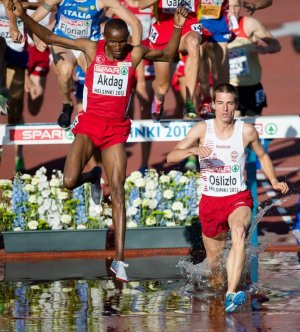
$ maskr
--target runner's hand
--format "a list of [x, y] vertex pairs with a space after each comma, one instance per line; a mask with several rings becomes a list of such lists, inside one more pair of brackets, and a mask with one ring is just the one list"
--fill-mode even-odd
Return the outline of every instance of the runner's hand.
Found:
[[20, 1], [18, 0], [9, 0], [7, 4], [7, 9], [12, 12], [18, 17], [22, 16], [23, 15], [25, 11]]
[[181, 27], [185, 24], [186, 19], [188, 15], [188, 14], [187, 10], [183, 7], [182, 8], [181, 6], [177, 8], [174, 14], [174, 24]]
[[279, 182], [276, 180], [277, 181], [272, 181], [272, 186], [274, 190], [279, 191], [283, 194], [286, 194], [289, 190], [289, 188], [286, 182]]
[[201, 158], [205, 158], [209, 156], [211, 154], [212, 150], [211, 148], [207, 147], [196, 147], [192, 148], [192, 150], [193, 154], [199, 156]]

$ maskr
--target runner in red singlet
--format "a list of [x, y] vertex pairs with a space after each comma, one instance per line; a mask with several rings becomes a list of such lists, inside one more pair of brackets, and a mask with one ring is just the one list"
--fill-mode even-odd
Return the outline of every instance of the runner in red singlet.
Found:
[[83, 100], [83, 111], [79, 113], [74, 122], [73, 129], [75, 136], [67, 157], [64, 172], [64, 186], [71, 190], [86, 182], [91, 182], [96, 180], [95, 172], [82, 173], [85, 166], [92, 156], [95, 150], [100, 150], [110, 190], [112, 206], [112, 217], [114, 226], [116, 255], [111, 267], [117, 278], [127, 281], [127, 277], [124, 267], [128, 267], [124, 262], [124, 245], [126, 222], [125, 200], [124, 183], [125, 185], [127, 159], [125, 148], [125, 143], [129, 135], [131, 122], [127, 114], [127, 108], [132, 88], [134, 77], [134, 71], [143, 58], [154, 61], [172, 61], [178, 48], [182, 28], [186, 20], [187, 12], [184, 8], [177, 8], [174, 15], [174, 25], [172, 38], [163, 50], [151, 50], [142, 45], [133, 46], [128, 43], [129, 32], [126, 23], [119, 19], [112, 19], [107, 22], [104, 29], [105, 40], [97, 42], [82, 38], [78, 39], [71, 39], [58, 36], [31, 19], [25, 12], [19, 0], [9, 1], [8, 7], [17, 16], [21, 18], [31, 31], [47, 44], [53, 44], [68, 48], [82, 51], [87, 59], [87, 68]]

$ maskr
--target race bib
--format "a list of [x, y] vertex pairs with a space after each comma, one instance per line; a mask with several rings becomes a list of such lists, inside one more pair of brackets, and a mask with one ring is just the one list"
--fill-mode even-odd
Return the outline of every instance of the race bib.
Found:
[[229, 58], [230, 76], [231, 78], [236, 77], [240, 77], [245, 76], [249, 74], [249, 68], [246, 51], [245, 49], [240, 48], [238, 49], [229, 50]]
[[73, 39], [84, 38], [89, 38], [91, 34], [91, 28], [92, 20], [88, 19], [89, 20], [84, 20], [72, 19], [68, 18], [63, 15], [61, 15], [57, 27], [62, 33]]
[[202, 19], [217, 19], [220, 17], [222, 4], [223, 0], [202, 0], [201, 3], [200, 12], [199, 17]]
[[128, 81], [129, 67], [125, 66], [105, 66], [96, 64], [94, 67], [94, 71], [92, 91], [93, 93], [98, 94], [114, 96], [126, 96]]
[[174, 14], [179, 5], [183, 7], [189, 12], [196, 12], [195, 4], [195, 0], [162, 0], [162, 12], [167, 13]]
[[157, 30], [153, 25], [151, 28], [151, 29], [149, 37], [149, 39], [152, 43], [156, 43], [156, 42], [158, 38], [159, 34]]
[[202, 34], [202, 25], [199, 23], [195, 23], [197, 24], [192, 24], [191, 26], [191, 30], [198, 32], [200, 34]]
[[[6, 42], [7, 45], [12, 49], [18, 52], [22, 52], [24, 49], [25, 41], [24, 41], [21, 43], [14, 43], [10, 35], [9, 28], [9, 20], [0, 20], [0, 36], [4, 38]], [[23, 36], [24, 38], [25, 36], [25, 31], [23, 22], [21, 20], [17, 20], [17, 25], [18, 29]]]

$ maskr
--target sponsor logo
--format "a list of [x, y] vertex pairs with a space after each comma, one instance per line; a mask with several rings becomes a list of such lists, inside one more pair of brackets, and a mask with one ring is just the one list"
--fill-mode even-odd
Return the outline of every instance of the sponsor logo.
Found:
[[207, 165], [207, 171], [217, 173], [230, 173], [231, 171], [231, 167], [229, 166], [211, 166]]
[[239, 165], [233, 165], [232, 168], [233, 173], [234, 172], [238, 172], [240, 168]]
[[14, 129], [10, 130], [9, 135], [10, 140], [13, 141], [23, 141], [30, 140], [41, 141], [45, 140], [46, 141], [51, 140], [63, 140], [63, 136], [64, 130], [62, 129], [48, 129], [44, 128], [46, 129]]
[[276, 124], [272, 123], [268, 123], [265, 127], [265, 131], [268, 135], [272, 135], [276, 134], [278, 129]]
[[261, 135], [263, 134], [263, 125], [260, 123], [255, 123], [254, 126], [260, 136]]
[[111, 74], [118, 75], [120, 74], [121, 68], [120, 68], [116, 66], [105, 66], [95, 65], [95, 71], [99, 73]]
[[78, 6], [78, 10], [84, 12], [86, 12], [90, 9], [89, 8], [85, 7], [82, 7]]

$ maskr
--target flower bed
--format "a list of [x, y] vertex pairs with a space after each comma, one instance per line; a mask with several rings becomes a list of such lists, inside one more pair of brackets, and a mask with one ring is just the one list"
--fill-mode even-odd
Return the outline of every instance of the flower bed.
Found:
[[[49, 181], [46, 175], [46, 170], [43, 166], [32, 176], [25, 174], [17, 174], [13, 180], [0, 180], [0, 231], [52, 230], [67, 229], [96, 229], [109, 227], [112, 223], [112, 212], [109, 197], [105, 197], [100, 206], [94, 205], [90, 193], [90, 185], [86, 184], [72, 191], [66, 190], [63, 186], [61, 171], [54, 170]], [[199, 173], [189, 171], [184, 174], [178, 171], [172, 171], [167, 174], [160, 174], [155, 170], [149, 169], [144, 176], [139, 172], [133, 172], [126, 180], [125, 186], [127, 217], [127, 227], [174, 226], [182, 226], [189, 225], [198, 218], [198, 204], [200, 197], [200, 182]]]

